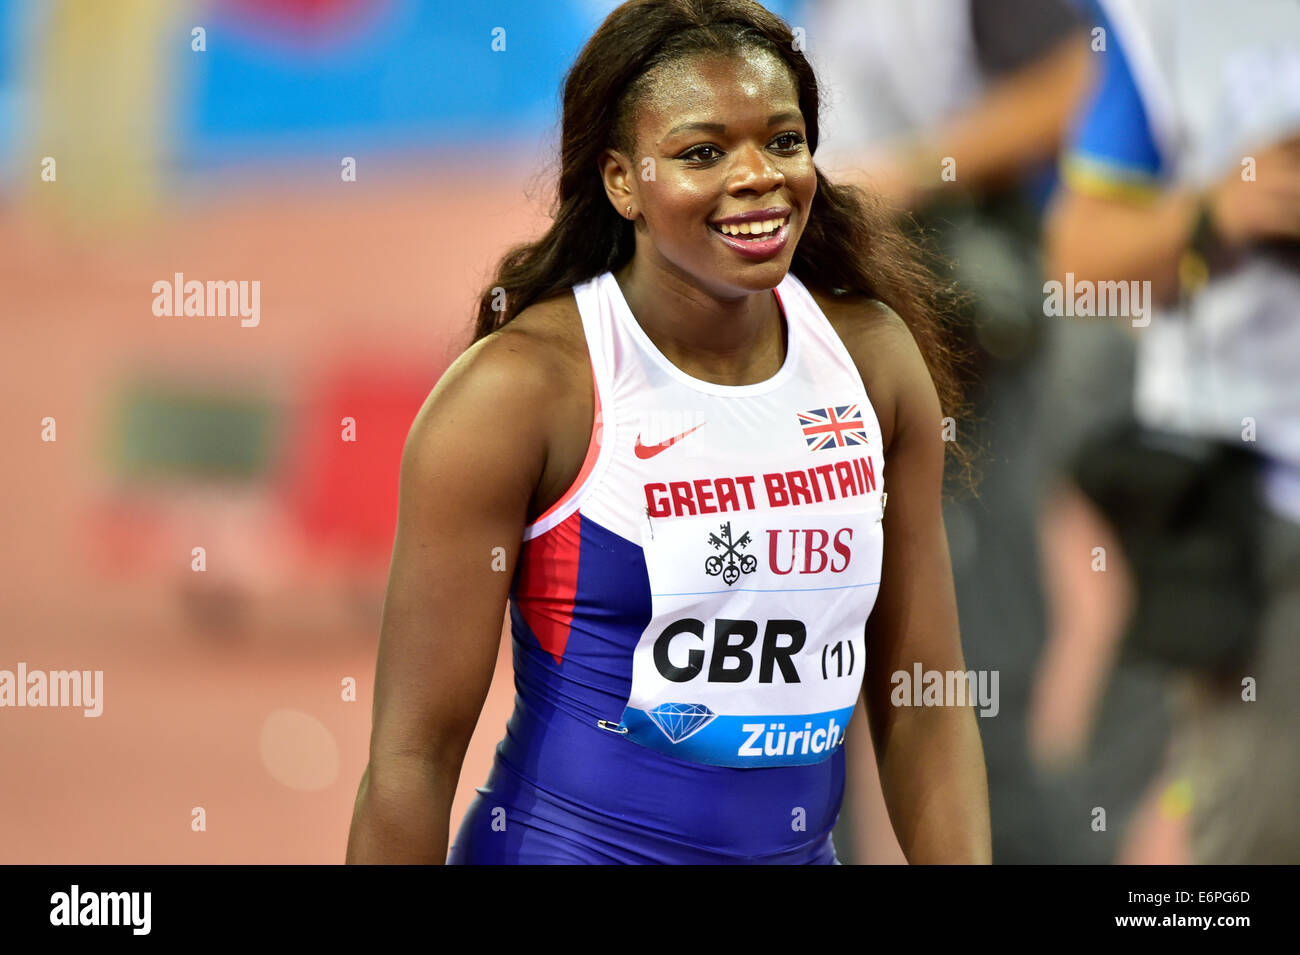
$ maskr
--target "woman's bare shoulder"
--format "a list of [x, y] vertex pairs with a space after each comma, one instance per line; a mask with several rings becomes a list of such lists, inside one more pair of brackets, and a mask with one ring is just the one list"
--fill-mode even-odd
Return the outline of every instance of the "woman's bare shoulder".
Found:
[[590, 363], [581, 318], [572, 292], [566, 292], [526, 307], [514, 319], [475, 345], [485, 347], [485, 376], [496, 379], [509, 393], [508, 403], [518, 417], [526, 419], [544, 446], [543, 464], [536, 477], [528, 511], [530, 522], [560, 498], [576, 477], [586, 455], [592, 428], [595, 400]]
[[905, 321], [888, 305], [879, 299], [860, 295], [834, 295], [818, 290], [808, 289], [828, 319], [841, 335], [867, 336], [872, 337], [905, 335], [910, 337]]
[[[509, 322], [465, 348], [448, 369], [443, 379], [472, 381], [480, 386], [509, 391], [525, 402], [531, 402], [538, 396], [560, 397], [575, 383], [575, 372], [585, 360], [586, 353], [581, 324], [571, 292], [528, 306]], [[581, 385], [584, 379], [576, 377], [576, 384]]]
[[434, 385], [415, 423], [417, 432], [433, 430], [435, 423], [444, 423], [449, 414], [458, 417], [461, 408], [489, 409], [528, 419], [528, 427], [533, 431], [537, 422], [546, 420], [557, 404], [574, 390], [574, 341], [562, 296], [527, 307], [509, 323], [464, 348]]
[[[524, 354], [557, 384], [572, 381], [574, 369], [580, 369], [587, 364], [585, 339], [575, 299], [570, 290], [526, 307], [511, 321], [484, 339], [494, 351]], [[578, 378], [577, 383], [581, 384], [584, 379]]]

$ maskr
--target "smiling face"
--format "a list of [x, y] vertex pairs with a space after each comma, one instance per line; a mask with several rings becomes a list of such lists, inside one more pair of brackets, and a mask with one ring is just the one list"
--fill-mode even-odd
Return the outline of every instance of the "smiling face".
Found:
[[[754, 49], [736, 57], [697, 56], [656, 67], [650, 78], [652, 90], [634, 116], [635, 156], [609, 151], [602, 167], [608, 196], [622, 214], [630, 203], [637, 218], [636, 254], [720, 297], [730, 298], [777, 286], [788, 270], [816, 191], [816, 176], [794, 80], [784, 63], [769, 52]], [[720, 222], [759, 212], [759, 219], [719, 227]]]

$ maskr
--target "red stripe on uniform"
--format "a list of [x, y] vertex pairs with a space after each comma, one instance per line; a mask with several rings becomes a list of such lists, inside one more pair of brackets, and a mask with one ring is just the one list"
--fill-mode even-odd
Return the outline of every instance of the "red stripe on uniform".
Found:
[[581, 512], [576, 512], [544, 534], [523, 543], [520, 554], [518, 575], [513, 600], [542, 648], [561, 664], [571, 629], [578, 577], [581, 538], [580, 533]]

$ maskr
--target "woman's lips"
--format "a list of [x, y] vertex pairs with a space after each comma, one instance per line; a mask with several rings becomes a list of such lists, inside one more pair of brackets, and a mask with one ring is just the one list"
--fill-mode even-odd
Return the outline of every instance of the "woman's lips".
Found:
[[768, 237], [757, 239], [729, 235], [720, 231], [718, 227], [710, 225], [710, 231], [736, 253], [750, 260], [765, 260], [778, 254], [784, 249], [789, 238], [791, 218], [787, 217], [783, 225]]

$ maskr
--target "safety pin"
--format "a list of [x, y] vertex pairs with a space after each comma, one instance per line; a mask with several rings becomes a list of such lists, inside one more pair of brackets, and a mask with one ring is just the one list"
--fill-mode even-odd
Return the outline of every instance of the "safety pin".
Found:
[[624, 735], [629, 732], [628, 728], [622, 726], [621, 722], [617, 723], [602, 719], [597, 721], [597, 726], [602, 729]]

